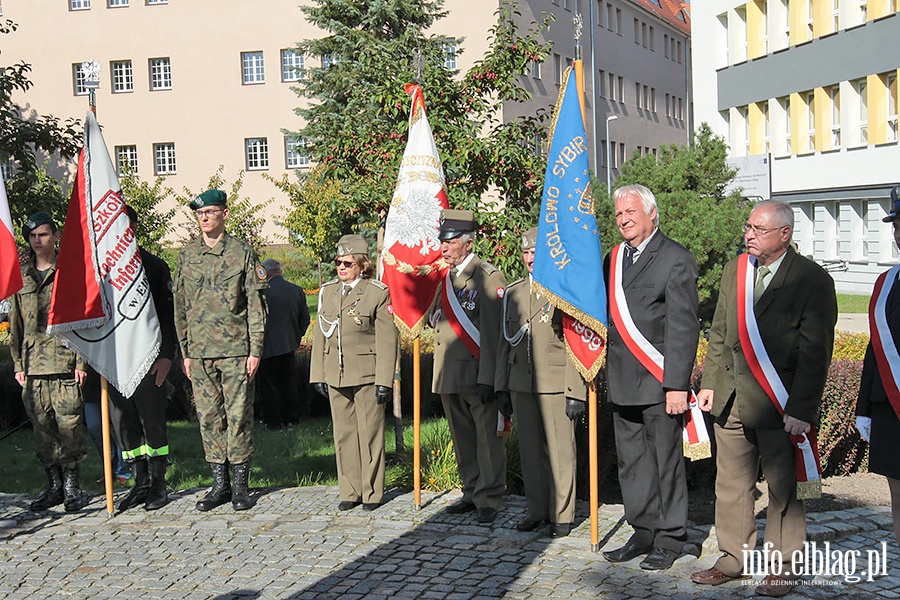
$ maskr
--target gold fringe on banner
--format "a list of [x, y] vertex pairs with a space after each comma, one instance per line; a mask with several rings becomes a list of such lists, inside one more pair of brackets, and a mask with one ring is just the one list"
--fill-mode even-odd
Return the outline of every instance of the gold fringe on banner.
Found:
[[683, 440], [683, 456], [692, 461], [712, 458], [710, 441], [704, 441], [693, 444]]

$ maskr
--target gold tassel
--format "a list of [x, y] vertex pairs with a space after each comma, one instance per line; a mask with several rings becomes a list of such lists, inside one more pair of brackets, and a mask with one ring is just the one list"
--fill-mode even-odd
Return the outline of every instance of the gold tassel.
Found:
[[799, 482], [797, 484], [797, 498], [801, 500], [817, 499], [822, 497], [822, 488], [821, 479], [811, 481]]
[[699, 442], [695, 444], [691, 444], [688, 442], [683, 440], [683, 455], [692, 461], [704, 459], [711, 457], [711, 446], [709, 441]]

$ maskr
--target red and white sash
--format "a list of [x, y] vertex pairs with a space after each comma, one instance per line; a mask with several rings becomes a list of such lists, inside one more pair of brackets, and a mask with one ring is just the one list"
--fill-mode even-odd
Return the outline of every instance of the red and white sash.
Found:
[[[623, 271], [620, 267], [620, 256], [624, 248], [624, 242], [612, 248], [610, 259], [610, 281], [613, 291], [609, 299], [610, 315], [625, 344], [642, 365], [662, 384], [664, 374], [664, 357], [638, 329], [631, 316], [622, 284]], [[711, 454], [709, 434], [695, 394], [690, 389], [689, 411], [684, 414], [683, 445], [685, 455], [691, 459], [708, 458]]]
[[[737, 274], [738, 331], [742, 349], [750, 369], [758, 383], [777, 409], [783, 416], [789, 395], [766, 350], [760, 334], [754, 311], [754, 294], [756, 258], [747, 253], [738, 257]], [[821, 469], [816, 438], [816, 428], [813, 423], [809, 434], [792, 435], [791, 440], [797, 449], [795, 461], [798, 497], [804, 499], [821, 497]]]
[[476, 359], [480, 359], [480, 332], [467, 315], [455, 293], [450, 275], [450, 271], [448, 268], [442, 291], [443, 307], [449, 324], [457, 336]]
[[900, 272], [900, 264], [880, 275], [876, 281], [869, 307], [869, 323], [872, 346], [881, 379], [889, 401], [896, 414], [900, 417], [900, 356], [897, 349], [898, 340], [894, 339], [887, 320], [887, 300]]

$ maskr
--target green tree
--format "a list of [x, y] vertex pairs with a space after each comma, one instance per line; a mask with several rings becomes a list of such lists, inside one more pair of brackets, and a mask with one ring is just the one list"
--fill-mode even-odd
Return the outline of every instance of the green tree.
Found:
[[138, 216], [137, 236], [139, 245], [148, 251], [159, 256], [164, 256], [169, 252], [163, 242], [165, 238], [173, 229], [173, 221], [177, 211], [175, 207], [165, 210], [161, 210], [161, 204], [175, 196], [174, 190], [164, 186], [165, 177], [157, 177], [152, 184], [141, 180], [132, 170], [126, 170], [119, 182], [127, 204], [134, 208]]
[[[687, 248], [696, 258], [699, 269], [698, 289], [700, 298], [700, 317], [705, 322], [710, 322], [714, 313], [723, 267], [736, 254], [742, 237], [741, 228], [751, 209], [738, 192], [726, 193], [725, 187], [737, 173], [726, 164], [727, 146], [723, 138], [714, 134], [707, 123], [702, 123], [694, 133], [690, 146], [673, 145], [661, 147], [656, 158], [652, 155], [639, 156], [636, 152], [623, 166], [621, 173], [615, 183], [616, 188], [631, 184], [643, 184], [654, 193], [659, 207], [660, 230]], [[616, 228], [613, 205], [606, 193], [606, 186], [595, 179], [593, 189], [602, 238], [606, 249], [622, 240]]]
[[[359, 227], [375, 229], [384, 222], [406, 140], [409, 100], [403, 86], [418, 76], [422, 82], [429, 118], [444, 167], [451, 207], [475, 209], [482, 226], [477, 249], [506, 270], [519, 268], [515, 241], [521, 229], [536, 220], [545, 163], [535, 148], [543, 138], [546, 111], [504, 122], [498, 117], [500, 107], [524, 101], [530, 96], [518, 83], [530, 61], [543, 62], [549, 50], [538, 35], [550, 23], [530, 24], [526, 32], [519, 32], [520, 13], [512, 3], [502, 2], [496, 13], [498, 20], [490, 32], [491, 44], [485, 56], [461, 77], [444, 65], [450, 51], [459, 53], [460, 39], [428, 35], [424, 32], [443, 16], [441, 0], [314, 0], [313, 4], [301, 8], [308, 20], [326, 33], [321, 37], [300, 42], [298, 52], [327, 58], [331, 66], [311, 69], [296, 91], [310, 103], [296, 111], [307, 124], [293, 135], [306, 140], [312, 157], [321, 165], [323, 177], [340, 181], [351, 206], [347, 214]], [[483, 199], [489, 190], [504, 204], [504, 210]], [[422, 56], [421, 73], [415, 71], [413, 55]]]

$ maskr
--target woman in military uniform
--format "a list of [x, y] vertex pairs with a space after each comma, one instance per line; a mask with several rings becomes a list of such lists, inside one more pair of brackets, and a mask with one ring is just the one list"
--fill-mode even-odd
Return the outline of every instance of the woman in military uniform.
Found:
[[310, 380], [317, 392], [329, 399], [332, 412], [340, 498], [339, 510], [349, 510], [360, 504], [368, 511], [376, 509], [382, 501], [385, 468], [384, 429], [384, 405], [392, 399], [392, 384], [397, 352], [397, 333], [393, 320], [387, 286], [374, 278], [366, 240], [360, 235], [345, 235], [338, 242], [336, 262], [338, 278], [323, 285], [319, 295], [318, 313], [314, 331]]

